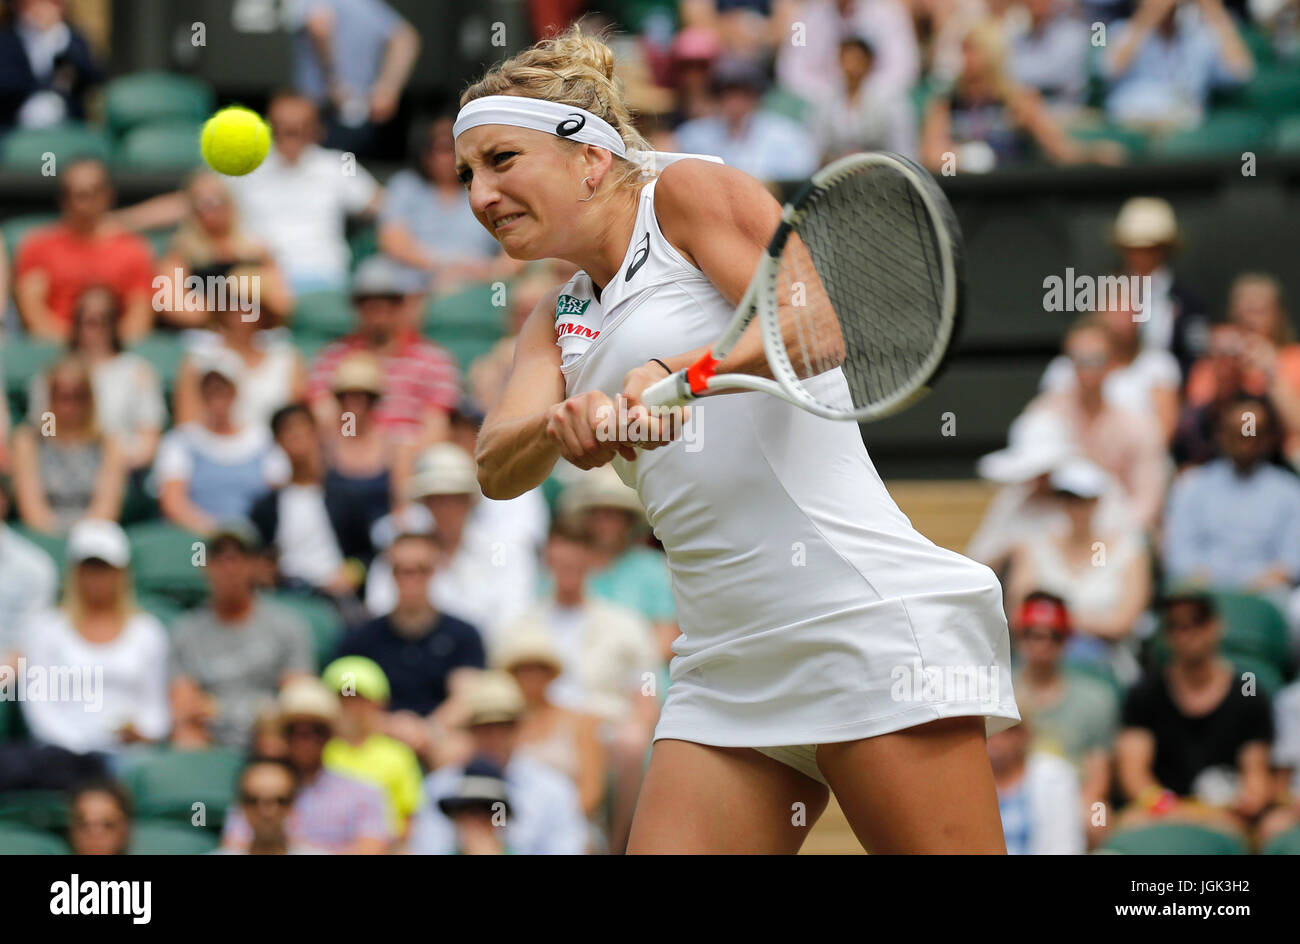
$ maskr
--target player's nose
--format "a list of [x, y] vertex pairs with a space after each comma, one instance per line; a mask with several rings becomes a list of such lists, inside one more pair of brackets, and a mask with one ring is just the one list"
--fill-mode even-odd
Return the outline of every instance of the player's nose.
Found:
[[486, 215], [489, 208], [500, 200], [500, 192], [486, 175], [476, 173], [470, 182], [468, 193], [471, 210], [481, 216]]

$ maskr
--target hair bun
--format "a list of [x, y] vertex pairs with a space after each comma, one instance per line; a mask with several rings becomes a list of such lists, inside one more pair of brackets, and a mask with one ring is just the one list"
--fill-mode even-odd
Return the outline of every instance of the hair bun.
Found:
[[595, 35], [582, 33], [574, 28], [550, 41], [553, 58], [559, 67], [558, 71], [569, 73], [588, 70], [598, 73], [606, 79], [613, 80], [615, 72], [615, 58], [612, 50], [602, 39]]

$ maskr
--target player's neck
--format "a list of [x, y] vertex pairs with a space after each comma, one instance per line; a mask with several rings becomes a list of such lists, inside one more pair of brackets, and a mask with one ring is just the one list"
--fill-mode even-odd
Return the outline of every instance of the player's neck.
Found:
[[602, 290], [617, 274], [625, 258], [632, 239], [641, 190], [621, 192], [610, 198], [596, 218], [604, 220], [603, 224], [590, 229], [592, 238], [575, 252], [563, 257], [576, 265], [590, 277], [598, 299]]

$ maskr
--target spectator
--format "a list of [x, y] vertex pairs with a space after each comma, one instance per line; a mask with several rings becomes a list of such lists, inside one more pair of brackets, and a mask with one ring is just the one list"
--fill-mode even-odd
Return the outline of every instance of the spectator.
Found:
[[338, 497], [331, 520], [343, 555], [369, 567], [376, 553], [370, 534], [376, 523], [394, 510], [392, 472], [396, 454], [395, 444], [382, 433], [376, 418], [376, 406], [383, 391], [383, 375], [380, 359], [369, 352], [359, 351], [341, 358], [332, 379], [331, 392], [339, 408], [339, 425], [321, 429], [326, 474], [325, 491]]
[[[166, 418], [166, 409], [158, 376], [151, 364], [138, 354], [124, 350], [120, 334], [120, 311], [115, 294], [104, 286], [91, 286], [77, 299], [68, 346], [69, 352], [80, 357], [90, 368], [94, 397], [96, 422], [102, 433], [112, 438], [121, 446], [127, 466], [133, 473], [150, 465], [154, 458]], [[48, 409], [46, 377], [36, 376], [29, 387], [28, 414], [38, 417]]]
[[435, 609], [429, 601], [428, 585], [435, 572], [438, 558], [437, 543], [431, 535], [400, 534], [388, 549], [387, 556], [396, 589], [396, 601], [392, 611], [347, 633], [340, 644], [338, 655], [359, 655], [372, 659], [383, 669], [391, 685], [391, 711], [410, 712], [425, 718], [447, 698], [451, 675], [461, 668], [484, 668], [485, 660], [484, 646], [477, 630], [465, 622]]
[[381, 359], [385, 387], [376, 408], [376, 420], [387, 436], [401, 443], [428, 444], [445, 438], [447, 415], [459, 399], [460, 375], [452, 356], [402, 323], [403, 304], [408, 288], [392, 262], [382, 257], [371, 257], [359, 266], [351, 289], [358, 313], [358, 331], [325, 347], [312, 365], [308, 385], [308, 399], [323, 428], [339, 428], [341, 410], [331, 392], [333, 378], [340, 361], [349, 354], [366, 351]]
[[712, 88], [712, 67], [721, 52], [721, 44], [715, 32], [703, 26], [689, 26], [682, 29], [673, 39], [670, 51], [669, 78], [673, 87], [675, 107], [668, 120], [672, 127], [693, 119], [708, 117], [715, 111], [716, 103]]
[[8, 126], [33, 127], [52, 127], [68, 121], [83, 121], [86, 116], [85, 104], [88, 91], [103, 81], [103, 72], [83, 34], [66, 20], [64, 0], [14, 0], [12, 24], [0, 30], [0, 133]]
[[323, 854], [320, 850], [291, 841], [288, 834], [289, 818], [299, 796], [299, 773], [290, 762], [280, 759], [255, 757], [247, 763], [241, 772], [238, 783], [239, 808], [248, 827], [249, 839], [240, 847], [226, 847], [216, 850], [215, 854], [288, 855]]
[[422, 41], [414, 28], [382, 0], [297, 0], [290, 8], [290, 24], [294, 31], [293, 44], [294, 85], [299, 92], [324, 109], [329, 116], [326, 146], [346, 151], [369, 154], [376, 133], [396, 115], [404, 89], [418, 60]]
[[1211, 87], [1243, 83], [1253, 77], [1254, 59], [1220, 0], [1195, 0], [1196, 17], [1182, 0], [1141, 0], [1132, 19], [1114, 25], [1115, 40], [1102, 61], [1103, 72], [1111, 83], [1105, 110], [1112, 121], [1152, 129], [1169, 129], [1195, 126], [1203, 120]]
[[246, 522], [232, 521], [220, 525], [205, 541], [205, 569], [211, 595], [206, 605], [179, 616], [172, 630], [173, 655], [170, 692], [173, 715], [178, 721], [196, 722], [212, 743], [241, 750], [249, 745], [258, 716], [274, 704], [278, 690], [294, 678], [311, 675], [316, 668], [309, 628], [297, 615], [255, 594], [253, 586], [254, 558], [260, 545], [256, 531]]
[[716, 155], [729, 165], [740, 169], [765, 182], [796, 181], [809, 177], [818, 168], [818, 154], [808, 131], [792, 119], [759, 109], [759, 102], [766, 85], [764, 73], [756, 63], [735, 59], [718, 61], [714, 71], [714, 91], [718, 98], [717, 115], [687, 121], [675, 131], [678, 145], [688, 153]]
[[168, 520], [182, 528], [201, 534], [214, 531], [218, 521], [247, 517], [256, 499], [271, 485], [281, 482], [287, 477], [282, 456], [276, 456], [267, 426], [239, 424], [233, 412], [243, 365], [235, 353], [221, 348], [204, 352], [195, 362], [199, 393], [199, 418], [173, 428], [162, 440], [154, 470], [161, 510]]
[[[1010, 425], [1008, 447], [980, 458], [977, 468], [981, 477], [1000, 485], [964, 553], [1001, 573], [1018, 545], [1039, 535], [1059, 534], [1068, 530], [1068, 519], [1050, 484], [1050, 474], [1057, 466], [1077, 454], [1078, 448], [1065, 421], [1048, 411], [1026, 411]], [[1132, 526], [1132, 513], [1127, 495], [1114, 479], [1110, 478], [1111, 487], [1099, 501], [1093, 527], [1103, 531], [1121, 530]]]
[[[489, 641], [497, 629], [525, 611], [536, 597], [537, 575], [536, 549], [533, 540], [533, 519], [543, 512], [533, 504], [538, 498], [501, 502], [485, 499], [478, 488], [476, 463], [463, 447], [450, 443], [439, 443], [420, 454], [406, 492], [408, 499], [419, 504], [411, 513], [411, 521], [425, 520], [434, 526], [442, 561], [427, 589], [431, 602], [439, 609], [477, 626]], [[383, 612], [392, 607], [397, 591], [390, 571], [383, 561], [377, 561], [367, 576], [365, 599], [370, 612]], [[511, 512], [529, 514], [528, 522], [513, 519]]]
[[271, 426], [277, 446], [287, 458], [290, 470], [287, 482], [265, 494], [254, 503], [250, 515], [265, 543], [276, 551], [280, 578], [290, 588], [317, 592], [334, 600], [345, 609], [359, 607], [354, 594], [361, 577], [343, 558], [334, 518], [343, 498], [328, 491], [320, 441], [312, 413], [301, 403], [282, 407], [272, 417]]
[[403, 277], [409, 279], [420, 310], [430, 289], [444, 295], [456, 290], [462, 282], [504, 278], [522, 267], [506, 255], [494, 237], [479, 223], [470, 207], [457, 174], [452, 118], [442, 117], [416, 128], [413, 167], [398, 172], [386, 183], [384, 203], [379, 215], [378, 248], [398, 264]]
[[1085, 852], [1085, 833], [1078, 777], [1068, 761], [1058, 755], [1031, 748], [1033, 730], [1031, 722], [1022, 719], [1021, 723], [988, 737], [987, 748], [993, 771], [1008, 855], [1076, 855]]
[[1220, 416], [1219, 443], [1223, 457], [1183, 472], [1171, 488], [1166, 512], [1163, 546], [1165, 571], [1170, 579], [1269, 595], [1282, 605], [1300, 576], [1300, 484], [1295, 475], [1268, 462], [1277, 447], [1278, 426], [1274, 410], [1267, 401], [1241, 396]]
[[940, 172], [986, 172], [996, 167], [1026, 162], [1036, 149], [1054, 163], [1096, 162], [1117, 164], [1123, 157], [1110, 142], [1081, 143], [1067, 136], [1036, 91], [1011, 80], [1006, 72], [1006, 51], [1000, 32], [989, 22], [969, 30], [962, 42], [962, 66], [949, 91], [931, 96], [926, 107], [921, 134], [921, 159], [928, 168]]
[[912, 107], [903, 91], [879, 83], [875, 74], [876, 52], [866, 39], [847, 35], [839, 44], [839, 57], [842, 79], [826, 99], [820, 101], [816, 110], [815, 133], [823, 164], [850, 153], [867, 150], [887, 150], [915, 158], [917, 151], [917, 131]]
[[1128, 819], [1167, 815], [1192, 816], [1200, 811], [1188, 801], [1196, 799], [1218, 823], [1232, 822], [1221, 813], [1236, 815], [1238, 824], [1252, 821], [1268, 807], [1272, 794], [1268, 753], [1273, 734], [1269, 700], [1263, 693], [1244, 694], [1232, 665], [1219, 653], [1221, 626], [1211, 597], [1194, 592], [1176, 592], [1161, 601], [1170, 656], [1168, 666], [1147, 676], [1129, 692], [1123, 709], [1122, 728], [1116, 743], [1118, 783], [1126, 800], [1135, 805]]
[[1027, 406], [1026, 411], [1045, 410], [1067, 426], [1079, 452], [1119, 480], [1131, 503], [1135, 524], [1142, 529], [1152, 528], [1159, 514], [1168, 477], [1168, 463], [1158, 422], [1154, 417], [1111, 406], [1103, 394], [1104, 383], [1115, 362], [1113, 337], [1106, 324], [1094, 315], [1076, 321], [1066, 334], [1064, 345], [1066, 354], [1075, 366], [1075, 387], [1073, 391], [1041, 394]]
[[383, 670], [372, 660], [357, 655], [336, 659], [323, 672], [324, 683], [340, 695], [341, 713], [336, 735], [326, 746], [323, 757], [326, 768], [373, 784], [383, 790], [393, 835], [405, 839], [413, 815], [421, 801], [422, 775], [418, 758], [409, 746], [383, 733], [386, 709], [390, 699], [390, 688]]
[[1014, 684], [1018, 706], [1034, 716], [1033, 731], [1035, 746], [1063, 756], [1071, 763], [1078, 778], [1083, 811], [1091, 810], [1094, 803], [1108, 803], [1112, 784], [1111, 757], [1118, 728], [1119, 706], [1116, 694], [1109, 685], [1085, 674], [1070, 671], [1064, 660], [1067, 644], [1073, 630], [1072, 618], [1062, 598], [1038, 589], [1028, 594], [1012, 616], [1019, 665]]
[[[492, 671], [475, 677], [464, 692], [465, 722], [473, 742], [475, 756], [485, 758], [503, 771], [510, 811], [500, 841], [508, 850], [521, 854], [581, 854], [586, 850], [587, 831], [576, 787], [565, 776], [517, 751], [520, 721], [524, 711], [523, 697], [514, 681], [506, 674]], [[424, 783], [425, 801], [412, 826], [409, 851], [418, 854], [451, 855], [458, 850], [457, 828], [438, 804], [442, 798], [461, 795], [462, 782], [475, 767], [448, 765], [433, 772]]]
[[19, 427], [13, 435], [14, 490], [20, 518], [27, 527], [49, 534], [63, 534], [76, 522], [86, 518], [116, 520], [120, 516], [127, 470], [122, 450], [114, 438], [103, 435], [97, 423], [94, 391], [90, 370], [82, 359], [69, 355], [58, 361], [46, 375], [44, 399], [50, 409]]
[[[212, 352], [230, 352], [237, 355], [240, 365], [233, 419], [239, 426], [266, 426], [276, 411], [302, 398], [306, 390], [306, 372], [301, 355], [288, 333], [278, 330], [267, 330], [265, 320], [249, 317], [236, 306], [213, 312], [212, 331], [192, 334], [188, 352], [178, 368], [175, 393], [176, 423], [183, 424], [198, 420], [201, 412], [198, 377], [195, 362], [209, 358]], [[237, 269], [231, 271], [231, 278], [261, 278], [256, 272]]]
[[1203, 302], [1170, 269], [1169, 260], [1181, 241], [1173, 210], [1168, 202], [1158, 198], [1138, 197], [1126, 201], [1119, 211], [1113, 230], [1114, 241], [1122, 256], [1122, 269], [1125, 274], [1150, 277], [1150, 288], [1143, 306], [1142, 339], [1143, 346], [1167, 350], [1176, 357], [1185, 380], [1193, 361], [1205, 350], [1208, 340], [1208, 319]]
[[[897, 0], [803, 0], [774, 4], [773, 21], [781, 27], [773, 32], [781, 38], [777, 46], [776, 77], [780, 85], [810, 103], [826, 101], [833, 93], [838, 83], [836, 49], [841, 39], [848, 35], [864, 37], [881, 56], [876, 68], [878, 83], [900, 94], [911, 89], [921, 72], [916, 33], [905, 6]], [[795, 22], [803, 25], [797, 36], [803, 42], [795, 43]]]
[[1027, 0], [1024, 10], [1027, 15], [1021, 18], [1009, 35], [1008, 73], [1016, 81], [1038, 92], [1047, 106], [1061, 119], [1072, 117], [1083, 104], [1089, 80], [1089, 29], [1067, 5], [1057, 0]]
[[1116, 533], [1098, 532], [1093, 526], [1098, 501], [1108, 488], [1107, 474], [1087, 459], [1075, 458], [1060, 464], [1048, 478], [1054, 495], [1064, 507], [1071, 525], [1064, 534], [1035, 536], [1013, 552], [1006, 584], [1008, 612], [1016, 612], [1036, 587], [1063, 598], [1079, 634], [1071, 642], [1069, 655], [1076, 660], [1108, 665], [1120, 679], [1135, 680], [1139, 667], [1128, 644], [1151, 595], [1151, 563], [1142, 534], [1131, 528]]
[[[188, 210], [160, 263], [160, 272], [164, 278], [183, 287], [191, 276], [205, 279], [223, 278], [235, 274], [232, 270], [250, 270], [259, 278], [259, 326], [270, 327], [289, 317], [293, 300], [276, 264], [265, 245], [252, 237], [242, 227], [230, 189], [220, 175], [207, 171], [201, 171], [190, 177], [184, 196]], [[161, 323], [160, 328], [206, 328], [213, 315], [204, 305], [189, 304], [189, 292], [173, 291], [164, 295], [165, 304], [156, 306]], [[173, 303], [178, 296], [187, 302], [178, 308]]]
[[1251, 369], [1245, 350], [1241, 329], [1233, 323], [1215, 325], [1210, 329], [1207, 353], [1195, 362], [1192, 372], [1199, 373], [1197, 384], [1210, 398], [1183, 407], [1171, 446], [1172, 454], [1180, 470], [1188, 465], [1200, 465], [1219, 457], [1218, 430], [1223, 411], [1245, 394], [1245, 378]]
[[[323, 768], [322, 752], [335, 731], [339, 718], [339, 698], [315, 678], [296, 678], [285, 684], [279, 696], [280, 720], [288, 746], [288, 761], [297, 772], [301, 784], [286, 824], [285, 835], [291, 846], [300, 844], [334, 854], [384, 854], [394, 839], [386, 818], [383, 795], [377, 787]], [[225, 822], [221, 846], [236, 851], [247, 850], [253, 839], [253, 831], [242, 809], [232, 811]]]
[[443, 817], [450, 822], [454, 835], [453, 852], [468, 855], [494, 855], [511, 854], [518, 851], [506, 842], [504, 831], [513, 811], [509, 802], [510, 789], [499, 766], [486, 757], [475, 757], [465, 765], [459, 782], [451, 792], [438, 797], [437, 806]]
[[1219, 378], [1224, 372], [1211, 359], [1197, 360], [1188, 378], [1187, 401], [1189, 406], [1195, 408], [1240, 390], [1253, 395], [1270, 397], [1285, 423], [1284, 453], [1300, 468], [1300, 345], [1296, 341], [1282, 298], [1282, 287], [1276, 278], [1256, 273], [1239, 275], [1233, 282], [1229, 294], [1228, 325], [1219, 327], [1223, 355], [1234, 355], [1239, 369], [1229, 374], [1226, 392], [1219, 390]]
[[645, 526], [645, 514], [636, 491], [622, 482], [611, 465], [586, 473], [560, 497], [561, 514], [575, 516], [590, 535], [591, 569], [586, 582], [587, 591], [600, 600], [633, 610], [652, 625], [660, 648], [666, 651], [678, 633], [671, 578], [662, 551], [645, 546], [636, 539]]
[[372, 175], [355, 162], [355, 157], [318, 146], [319, 128], [317, 110], [310, 100], [294, 94], [281, 93], [273, 97], [268, 108], [274, 147], [257, 170], [245, 176], [228, 181], [248, 233], [266, 244], [295, 295], [322, 290], [338, 291], [346, 287], [350, 256], [344, 225], [348, 216], [373, 216], [382, 202], [382, 191]]
[[132, 743], [163, 740], [170, 729], [167, 699], [168, 638], [157, 618], [134, 607], [129, 572], [130, 550], [126, 535], [115, 522], [99, 520], [78, 521], [69, 534], [66, 555], [70, 568], [61, 608], [40, 612], [28, 622], [20, 646], [29, 670], [37, 666], [51, 677], [61, 677], [69, 667], [77, 667], [73, 674], [82, 677], [80, 692], [51, 693], [47, 700], [29, 698], [21, 702], [24, 719], [33, 739], [79, 753], [113, 753]]
[[[1167, 350], [1141, 347], [1139, 325], [1143, 319], [1141, 302], [1126, 305], [1121, 302], [1104, 308], [1097, 318], [1110, 332], [1114, 355], [1114, 365], [1105, 376], [1102, 386], [1103, 399], [1111, 406], [1156, 418], [1168, 441], [1172, 436], [1178, 420], [1178, 396], [1182, 381], [1178, 362]], [[1040, 390], [1054, 392], [1076, 390], [1076, 373], [1067, 355], [1058, 355], [1047, 367], [1040, 382]]]
[[6, 521], [11, 505], [8, 483], [0, 479], [0, 666], [11, 664], [15, 657], [21, 629], [32, 616], [54, 605], [59, 579], [56, 565], [47, 552], [15, 531]]
[[1273, 746], [1272, 761], [1280, 804], [1261, 819], [1258, 835], [1259, 846], [1266, 847], [1269, 841], [1278, 835], [1300, 825], [1300, 682], [1292, 682], [1281, 690], [1274, 701], [1274, 721], [1276, 737]]
[[24, 328], [33, 337], [64, 341], [70, 336], [75, 302], [90, 285], [106, 285], [114, 291], [122, 311], [118, 332], [125, 342], [136, 341], [152, 329], [153, 262], [147, 242], [106, 219], [114, 197], [106, 167], [96, 159], [84, 159], [69, 163], [59, 172], [61, 220], [27, 235], [18, 247], [15, 263], [14, 296]]
[[74, 790], [68, 800], [68, 837], [74, 855], [125, 855], [130, 847], [133, 815], [130, 795], [126, 789], [114, 781], [103, 780], [90, 782]]
[[605, 799], [607, 773], [604, 748], [599, 737], [600, 720], [597, 716], [561, 707], [553, 702], [547, 692], [564, 670], [564, 665], [551, 634], [535, 629], [524, 629], [504, 637], [494, 655], [494, 667], [511, 674], [525, 701], [525, 712], [520, 723], [518, 752], [548, 765], [567, 776], [578, 788], [583, 810], [590, 821], [595, 819]]

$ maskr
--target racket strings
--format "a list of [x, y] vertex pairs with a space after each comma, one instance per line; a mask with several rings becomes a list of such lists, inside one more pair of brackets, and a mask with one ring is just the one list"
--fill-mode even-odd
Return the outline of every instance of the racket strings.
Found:
[[[791, 239], [781, 259], [781, 276], [790, 284], [817, 285], [816, 293], [809, 291], [807, 306], [789, 305], [790, 289], [778, 283], [783, 336], [808, 337], [808, 345], [787, 351], [798, 378], [805, 379], [841, 365], [855, 409], [882, 402], [915, 382], [933, 353], [943, 317], [944, 281], [937, 235], [926, 207], [914, 186], [902, 173], [884, 166], [863, 167], [816, 196], [810, 210], [794, 228], [801, 240]], [[839, 349], [838, 361], [825, 355]]]

